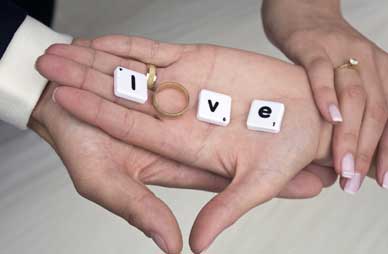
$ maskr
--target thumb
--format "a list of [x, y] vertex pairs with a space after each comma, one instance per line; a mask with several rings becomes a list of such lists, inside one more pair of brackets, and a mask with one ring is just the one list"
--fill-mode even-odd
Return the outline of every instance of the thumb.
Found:
[[221, 193], [216, 196], [202, 208], [195, 221], [190, 236], [190, 246], [194, 253], [200, 253], [208, 248], [218, 235], [228, 227], [230, 226], [252, 208], [271, 199], [277, 195], [288, 179], [284, 181], [279, 179], [285, 178], [276, 174], [253, 171], [241, 177], [236, 177], [230, 185]]
[[137, 228], [154, 241], [160, 249], [162, 249], [165, 253], [174, 254], [180, 253], [182, 246], [182, 238], [180, 229], [174, 215], [167, 205], [141, 183], [129, 177], [113, 173], [116, 170], [107, 170], [107, 172], [94, 172], [90, 170], [83, 171], [74, 169], [71, 164], [66, 165], [73, 180], [76, 188], [80, 195], [100, 205], [115, 214], [125, 219], [128, 223]]

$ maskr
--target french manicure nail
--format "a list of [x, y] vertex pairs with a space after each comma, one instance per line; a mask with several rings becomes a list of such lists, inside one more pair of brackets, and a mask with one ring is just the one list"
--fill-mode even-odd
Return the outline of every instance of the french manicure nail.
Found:
[[206, 254], [206, 253], [209, 248], [208, 246], [207, 248], [206, 248], [199, 253], [201, 254]]
[[360, 188], [361, 182], [361, 175], [360, 173], [356, 173], [351, 179], [347, 179], [345, 186], [344, 191], [349, 194], [356, 194]]
[[388, 189], [388, 173], [387, 171], [384, 175], [383, 183], [382, 187], [386, 189]]
[[53, 91], [52, 96], [52, 100], [55, 104], [56, 102], [55, 96], [57, 89], [56, 87]]
[[355, 177], [355, 163], [354, 158], [352, 154], [353, 153], [348, 153], [343, 157], [342, 162], [342, 177], [347, 178], [352, 178], [354, 175]]
[[151, 232], [151, 237], [155, 243], [156, 243], [158, 247], [164, 251], [166, 253], [168, 253], [167, 245], [166, 244], [162, 237], [160, 237], [160, 235], [152, 233]]
[[330, 106], [329, 104], [329, 111], [331, 118], [333, 122], [342, 122], [343, 120], [342, 116], [338, 108], [335, 104], [331, 104]]

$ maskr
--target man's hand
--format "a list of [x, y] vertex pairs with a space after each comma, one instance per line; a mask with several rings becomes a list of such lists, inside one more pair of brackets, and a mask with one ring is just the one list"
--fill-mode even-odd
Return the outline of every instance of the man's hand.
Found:
[[[334, 126], [333, 152], [334, 166], [338, 174], [344, 176], [340, 184], [347, 192], [354, 193], [360, 188], [363, 178], [367, 174], [379, 142], [377, 172], [376, 178], [379, 184], [388, 188], [388, 150], [388, 127], [386, 123], [388, 112], [387, 102], [388, 98], [388, 54], [351, 26], [341, 15], [339, 0], [318, 0], [314, 1], [294, 0], [265, 0], [263, 4], [262, 13], [264, 28], [269, 39], [287, 56], [294, 62], [303, 66], [307, 72], [315, 101], [322, 115], [329, 122], [334, 123], [343, 122]], [[346, 62], [350, 58], [356, 58], [359, 62], [358, 70], [345, 68], [337, 71], [333, 70]]]
[[[327, 154], [331, 133], [330, 125], [324, 123], [316, 110], [307, 80], [302, 69], [271, 58], [248, 52], [207, 45], [175, 45], [156, 42], [140, 38], [116, 36], [98, 38], [89, 44], [92, 48], [62, 45], [51, 46], [37, 62], [38, 70], [46, 77], [60, 84], [73, 87], [58, 87], [54, 96], [57, 103], [79, 119], [100, 128], [112, 136], [130, 144], [178, 161], [184, 164], [233, 179], [231, 184], [204, 207], [198, 216], [192, 230], [190, 243], [194, 253], [199, 253], [207, 247], [219, 233], [229, 226], [250, 209], [278, 195], [287, 183], [297, 175], [300, 170], [316, 159], [323, 159]], [[185, 85], [192, 99], [190, 109], [183, 117], [176, 119], [161, 119], [154, 110], [150, 102], [143, 105], [116, 98], [113, 94], [113, 70], [118, 65], [140, 72], [146, 72], [145, 62], [158, 65], [158, 83], [165, 81], [175, 81]], [[278, 135], [251, 131], [246, 128], [246, 119], [251, 101], [256, 98], [279, 101], [285, 104], [286, 108], [282, 130]], [[216, 127], [199, 121], [195, 118], [198, 92], [203, 88], [231, 95], [233, 99], [231, 122], [228, 127]], [[180, 100], [163, 97], [161, 101], [180, 104]], [[333, 180], [330, 171], [323, 171], [329, 174], [322, 178]]]

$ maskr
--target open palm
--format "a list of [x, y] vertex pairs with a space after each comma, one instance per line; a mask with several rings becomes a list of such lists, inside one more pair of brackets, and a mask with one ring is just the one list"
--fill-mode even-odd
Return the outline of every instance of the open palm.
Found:
[[[47, 54], [38, 60], [38, 70], [49, 79], [70, 87], [61, 87], [56, 90], [55, 97], [58, 104], [78, 118], [100, 128], [112, 136], [133, 145], [179, 162], [233, 179], [232, 183], [221, 193], [211, 200], [200, 212], [193, 227], [191, 237], [191, 247], [197, 253], [206, 248], [222, 230], [229, 226], [250, 209], [278, 195], [287, 183], [303, 168], [322, 155], [330, 141], [321, 137], [330, 137], [330, 129], [320, 118], [313, 101], [305, 74], [300, 68], [274, 59], [249, 52], [208, 45], [176, 45], [160, 43], [140, 38], [116, 36], [98, 38], [91, 43], [91, 48], [84, 47], [57, 45], [47, 50]], [[183, 117], [175, 119], [164, 119], [157, 115], [149, 101], [146, 105], [138, 104], [113, 97], [113, 69], [118, 65], [145, 73], [146, 67], [144, 63], [151, 63], [158, 66], [158, 83], [166, 81], [175, 81], [185, 85], [189, 92], [192, 100], [188, 111]], [[246, 119], [252, 99], [261, 99], [277, 101], [285, 104], [286, 110], [281, 131], [278, 135], [251, 131], [246, 128]], [[233, 96], [231, 123], [226, 127], [219, 127], [196, 120], [197, 103], [199, 91], [204, 88]], [[181, 103], [179, 98], [162, 96], [161, 101], [171, 108]], [[109, 146], [104, 152], [116, 156], [116, 150]], [[137, 163], [137, 158], [130, 163]]]

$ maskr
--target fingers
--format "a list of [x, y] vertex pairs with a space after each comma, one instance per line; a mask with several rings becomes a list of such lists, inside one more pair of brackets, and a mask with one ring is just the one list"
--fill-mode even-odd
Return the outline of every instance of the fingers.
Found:
[[101, 175], [93, 175], [89, 170], [85, 176], [79, 175], [74, 175], [74, 172], [81, 172], [78, 170], [72, 170], [73, 174], [72, 177], [75, 183], [77, 191], [84, 197], [100, 205], [128, 221], [128, 223], [136, 227], [149, 237], [166, 253], [180, 253], [182, 246], [182, 239], [180, 230], [177, 222], [171, 210], [159, 199], [151, 192], [142, 185], [142, 184], [120, 174], [114, 174], [115, 170], [107, 170]]
[[277, 195], [281, 188], [285, 183], [280, 175], [269, 173], [268, 174], [257, 171], [249, 171], [250, 173], [241, 177], [235, 177], [232, 183], [221, 193], [216, 196], [202, 208], [195, 221], [190, 236], [190, 246], [194, 253], [200, 253], [206, 249], [215, 239], [221, 232], [231, 225], [252, 208], [271, 199]]
[[[109, 75], [105, 74], [87, 66], [69, 59], [54, 55], [47, 54], [40, 57], [37, 61], [36, 65], [39, 72], [48, 79], [61, 84], [86, 90], [94, 93], [106, 99], [114, 102], [120, 105], [151, 115], [157, 115], [149, 99], [145, 104], [140, 104], [116, 97], [113, 91], [113, 78]], [[82, 52], [78, 60], [84, 62], [89, 61], [87, 57], [83, 57], [82, 54], [86, 55], [85, 50], [80, 50]], [[135, 72], [140, 70], [134, 68]], [[109, 68], [111, 67], [101, 67], [99, 68]], [[74, 54], [73, 49], [71, 49], [72, 53]], [[64, 50], [70, 50], [68, 48]]]
[[149, 115], [136, 111], [125, 108], [104, 99], [92, 93], [79, 89], [68, 87], [58, 87], [54, 92], [53, 97], [58, 104], [77, 118], [85, 122], [101, 129], [110, 135], [122, 141], [142, 148], [169, 158], [175, 158], [177, 154], [182, 154], [182, 138], [176, 135], [176, 132], [162, 122]]
[[337, 90], [340, 96], [341, 111], [343, 115], [344, 121], [334, 129], [333, 142], [333, 151], [334, 163], [337, 173], [346, 178], [352, 178], [355, 174], [355, 158], [357, 150], [360, 130], [365, 109], [366, 99], [365, 91], [364, 90], [361, 79], [357, 71], [348, 68], [337, 71], [336, 76], [336, 82]]
[[280, 192], [277, 197], [282, 198], [294, 199], [298, 199], [309, 198], [317, 196], [321, 191], [323, 187], [323, 184], [320, 178], [314, 174], [308, 171], [304, 170], [299, 172], [294, 178], [290, 180], [287, 184]]
[[314, 164], [309, 164], [304, 170], [308, 172], [310, 172], [320, 179], [322, 183], [325, 188], [330, 186], [334, 184], [336, 181], [338, 177], [338, 176], [333, 168], [329, 167], [321, 166]]
[[153, 163], [145, 169], [140, 172], [138, 176], [138, 179], [145, 184], [155, 185], [174, 188], [195, 189], [213, 192], [220, 192], [225, 189], [230, 182], [230, 179], [220, 176], [202, 169], [190, 167], [172, 160], [164, 159], [164, 158]]
[[377, 181], [383, 188], [388, 189], [388, 129], [387, 124], [386, 126], [379, 144], [379, 147], [377, 155], [377, 172], [376, 179]]
[[333, 169], [326, 167], [313, 164], [310, 164], [301, 171], [292, 179], [288, 182], [285, 188], [284, 187], [277, 197], [283, 198], [296, 199], [309, 198], [317, 196], [321, 191], [323, 187], [328, 187], [336, 182], [337, 175]]
[[[230, 185], [221, 193], [214, 198], [201, 210], [194, 223], [190, 237], [190, 245], [194, 253], [200, 253], [207, 248], [222, 231], [233, 224], [237, 220], [252, 208], [278, 195], [279, 190], [279, 186], [284, 186], [282, 177], [276, 174], [267, 174], [256, 171], [252, 171], [248, 175], [241, 177], [236, 177]], [[333, 184], [337, 176], [332, 169], [313, 165], [309, 165], [306, 169], [293, 178], [279, 194], [279, 197], [294, 198], [305, 198], [317, 195], [321, 190], [323, 186], [327, 186]]]
[[59, 56], [72, 60], [85, 66], [89, 67], [98, 71], [106, 74], [112, 76], [114, 71], [117, 66], [121, 66], [141, 73], [146, 73], [147, 69], [145, 64], [141, 62], [116, 56], [108, 53], [91, 48], [74, 45], [60, 44], [54, 44], [47, 49], [45, 53], [47, 54]]
[[302, 63], [306, 70], [311, 86], [313, 93], [314, 98], [318, 108], [325, 120], [334, 123], [342, 122], [343, 121], [341, 113], [339, 109], [337, 96], [334, 84], [334, 68], [330, 59], [325, 53], [317, 50], [310, 54], [304, 54]]
[[167, 66], [179, 60], [184, 51], [184, 46], [175, 44], [165, 43], [139, 37], [116, 35], [112, 36], [106, 36], [95, 39], [91, 42], [91, 47], [98, 50], [105, 51], [112, 54], [128, 58], [133, 58], [145, 63], [148, 63], [163, 67], [163, 66]]
[[334, 83], [334, 67], [330, 58], [324, 49], [306, 41], [306, 44], [302, 45], [296, 36], [295, 40], [291, 40], [287, 45], [286, 51], [288, 56], [293, 60], [303, 66], [307, 73], [313, 93], [314, 99], [321, 114], [325, 120], [334, 123], [342, 122], [342, 115], [339, 109], [339, 104]]
[[[177, 188], [191, 189], [195, 189], [213, 192], [220, 192], [224, 190], [230, 182], [232, 180], [201, 169], [190, 167], [176, 162], [164, 159], [157, 163], [153, 163], [138, 175], [138, 179], [142, 182], [146, 184]], [[300, 172], [291, 180], [287, 183], [285, 188], [281, 191], [277, 197], [281, 198], [296, 199], [310, 198], [316, 196], [321, 192], [322, 188], [333, 184], [336, 178], [336, 175], [332, 169], [313, 165]]]
[[359, 190], [366, 176], [358, 172], [356, 172], [354, 176], [352, 178], [348, 179], [344, 178], [340, 179], [340, 185], [341, 187], [346, 193], [351, 194], [356, 194]]
[[382, 136], [388, 115], [388, 111], [383, 89], [377, 70], [373, 64], [369, 64], [365, 65], [362, 65], [361, 76], [365, 84], [365, 88], [367, 97], [366, 107], [360, 132], [359, 142], [357, 151], [356, 162], [356, 172], [359, 172], [362, 176], [366, 176], [370, 167], [377, 147], [380, 139]]

